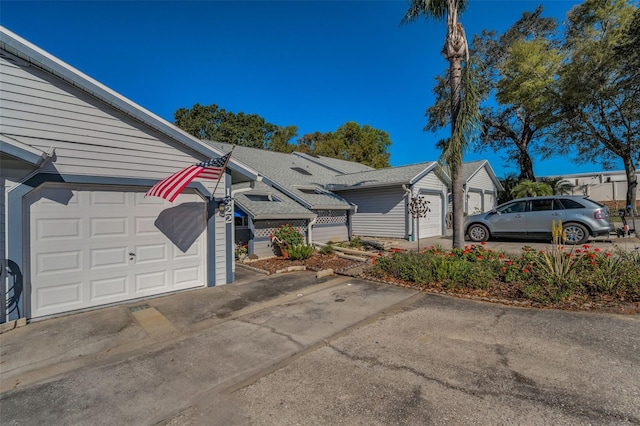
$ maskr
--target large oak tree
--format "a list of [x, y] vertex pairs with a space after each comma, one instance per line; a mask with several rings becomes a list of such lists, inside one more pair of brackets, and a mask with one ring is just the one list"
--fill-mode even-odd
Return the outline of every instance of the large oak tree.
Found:
[[550, 99], [555, 105], [555, 143], [548, 146], [548, 156], [566, 152], [577, 152], [576, 161], [581, 162], [600, 161], [605, 168], [610, 168], [615, 160], [621, 160], [624, 166], [628, 185], [625, 203], [635, 209], [637, 181], [636, 171], [640, 164], [640, 90], [637, 64], [638, 46], [638, 8], [629, 1], [621, 0], [588, 0], [569, 11], [564, 46], [570, 57], [560, 70], [557, 96]]

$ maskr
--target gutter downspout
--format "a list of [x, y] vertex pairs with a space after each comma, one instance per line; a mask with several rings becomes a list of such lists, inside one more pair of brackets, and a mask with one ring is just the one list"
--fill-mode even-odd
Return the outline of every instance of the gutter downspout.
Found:
[[[407, 204], [407, 206], [410, 202], [413, 196], [412, 190], [408, 188], [406, 184], [402, 184], [402, 188], [407, 194], [408, 199]], [[410, 225], [409, 234], [413, 236], [415, 240], [418, 236], [414, 235], [414, 222], [413, 217], [407, 214], [407, 217], [411, 218], [410, 219]]]
[[349, 203], [351, 204], [351, 208], [352, 209], [348, 210], [347, 216], [348, 224], [348, 239], [350, 242], [353, 236], [353, 216], [357, 213], [358, 207], [358, 205], [354, 203]]

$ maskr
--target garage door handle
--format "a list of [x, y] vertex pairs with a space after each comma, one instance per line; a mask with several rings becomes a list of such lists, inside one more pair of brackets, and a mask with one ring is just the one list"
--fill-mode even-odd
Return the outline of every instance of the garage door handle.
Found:
[[129, 256], [136, 256], [136, 254], [132, 252], [131, 253], [130, 251]]

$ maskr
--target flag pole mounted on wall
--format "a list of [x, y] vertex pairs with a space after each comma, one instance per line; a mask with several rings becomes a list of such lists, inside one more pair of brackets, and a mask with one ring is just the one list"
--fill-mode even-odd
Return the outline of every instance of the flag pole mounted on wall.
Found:
[[[230, 152], [225, 156], [226, 158], [222, 169], [221, 174], [222, 175], [226, 169], [227, 165], [236, 146], [237, 145], [233, 144]], [[213, 191], [212, 191], [210, 199], [213, 200], [214, 197], [218, 186], [220, 182], [219, 178], [215, 186]], [[220, 157], [223, 158], [225, 157]]]
[[211, 198], [213, 198], [221, 177], [224, 173], [232, 153], [236, 145], [233, 145], [231, 151], [224, 156], [199, 163], [190, 166], [171, 175], [154, 185], [145, 195], [159, 197], [167, 200], [172, 203], [178, 195], [195, 179], [217, 180], [215, 188], [211, 194]]

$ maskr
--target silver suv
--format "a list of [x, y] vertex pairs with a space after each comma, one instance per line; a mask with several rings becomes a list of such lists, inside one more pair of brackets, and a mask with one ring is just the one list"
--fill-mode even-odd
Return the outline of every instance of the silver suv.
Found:
[[614, 228], [609, 219], [609, 212], [608, 207], [582, 196], [545, 196], [522, 198], [507, 202], [488, 212], [467, 216], [464, 225], [465, 233], [471, 241], [478, 242], [485, 241], [492, 237], [508, 237], [551, 238], [552, 221], [562, 221], [567, 244], [583, 244], [592, 236], [609, 235]]

